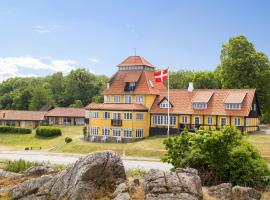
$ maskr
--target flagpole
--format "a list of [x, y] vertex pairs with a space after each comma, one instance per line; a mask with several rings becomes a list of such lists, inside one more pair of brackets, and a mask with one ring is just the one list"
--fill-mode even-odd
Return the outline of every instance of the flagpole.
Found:
[[169, 67], [167, 72], [168, 78], [168, 85], [167, 83], [168, 90], [167, 88], [168, 92], [168, 105], [167, 110], [168, 108], [167, 112], [168, 116], [168, 121], [167, 119], [168, 122], [168, 126], [167, 135], [169, 138], [169, 133], [170, 119], [169, 113], [170, 103], [169, 88], [169, 83], [170, 85], [169, 78], [170, 80], [169, 75]]

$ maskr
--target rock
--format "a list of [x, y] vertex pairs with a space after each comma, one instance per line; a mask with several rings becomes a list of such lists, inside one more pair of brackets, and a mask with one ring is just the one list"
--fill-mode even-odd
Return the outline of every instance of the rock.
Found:
[[232, 188], [232, 200], [260, 200], [261, 198], [261, 193], [253, 188], [247, 187], [236, 186]]
[[189, 168], [178, 168], [174, 171], [177, 173], [188, 173], [196, 175], [198, 175], [198, 170], [197, 169]]
[[126, 192], [124, 193], [120, 193], [112, 200], [130, 200], [131, 199], [129, 194]]
[[197, 171], [192, 169], [182, 170], [182, 169], [175, 172], [166, 172], [159, 170], [151, 169], [145, 177], [145, 188], [146, 200], [171, 199], [193, 199], [195, 200], [202, 199], [203, 196], [202, 191], [201, 181], [199, 176], [197, 175]]
[[208, 190], [208, 194], [213, 197], [217, 198], [221, 200], [231, 200], [232, 198], [232, 184], [230, 183], [222, 183], [222, 184], [215, 186], [209, 187]]
[[42, 164], [43, 165], [34, 166], [26, 170], [22, 173], [24, 177], [25, 176], [29, 176], [33, 175], [38, 176], [46, 174], [49, 174], [54, 172], [54, 169], [52, 168], [48, 165]]
[[122, 183], [118, 185], [112, 196], [115, 197], [122, 193], [127, 192], [128, 191], [128, 187], [127, 187], [126, 183]]
[[15, 186], [10, 190], [11, 198], [14, 199], [19, 199], [32, 194], [35, 194], [38, 190], [41, 187], [53, 177], [46, 175], [45, 175], [34, 179], [32, 179], [28, 180], [22, 183]]
[[1, 169], [0, 170], [0, 178], [5, 178], [16, 179], [22, 177], [22, 174], [11, 172], [5, 171]]

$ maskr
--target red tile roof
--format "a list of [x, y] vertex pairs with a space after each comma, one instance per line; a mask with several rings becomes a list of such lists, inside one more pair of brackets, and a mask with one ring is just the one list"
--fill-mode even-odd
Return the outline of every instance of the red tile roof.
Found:
[[194, 103], [208, 103], [214, 93], [213, 91], [197, 91], [197, 92], [194, 96], [191, 101]]
[[[200, 89], [195, 89], [194, 91], [190, 92], [184, 89], [175, 89], [170, 91], [170, 102], [174, 105], [170, 109], [170, 113], [176, 114], [211, 115], [237, 116], [248, 116], [252, 103], [255, 93], [255, 89]], [[242, 104], [241, 110], [226, 110], [224, 104], [226, 98], [230, 92], [234, 92], [239, 93], [248, 92]], [[192, 109], [192, 100], [198, 91], [209, 91], [214, 93], [210, 100], [208, 104], [208, 109]], [[151, 113], [167, 113], [167, 109], [161, 108], [157, 105], [163, 98], [167, 96], [167, 90], [162, 90], [164, 91], [160, 91], [160, 95], [155, 99], [154, 103], [150, 109]]]
[[235, 91], [230, 91], [227, 96], [225, 100], [225, 103], [240, 103], [238, 104], [242, 103], [242, 102], [244, 99], [247, 93], [246, 91], [237, 92]]
[[87, 110], [107, 110], [124, 111], [126, 110], [131, 111], [148, 111], [148, 110], [144, 105], [140, 104], [114, 104], [108, 103], [100, 104], [92, 103], [87, 106], [86, 107]]
[[154, 66], [144, 58], [141, 56], [129, 56], [128, 58], [123, 61], [123, 62], [116, 66], [119, 66], [117, 67], [130, 66], [146, 66], [155, 68], [154, 67]]
[[[158, 94], [160, 89], [161, 90], [167, 89], [166, 88], [163, 83], [156, 83], [154, 77], [154, 72], [146, 70], [126, 70], [122, 71], [118, 71], [110, 80], [110, 87], [104, 90], [102, 94], [104, 95], [113, 94]], [[130, 91], [128, 92], [124, 91], [125, 86], [127, 78], [132, 76], [132, 80], [135, 76], [137, 80], [138, 74], [140, 74], [140, 75], [137, 82], [135, 91]], [[154, 86], [152, 88], [151, 84], [152, 85]]]
[[0, 110], [0, 120], [6, 120], [23, 121], [43, 121], [45, 116], [46, 112], [42, 111], [32, 111], [14, 110]]
[[57, 107], [49, 111], [48, 112], [46, 115], [48, 117], [85, 117], [85, 108], [69, 108], [61, 107]]

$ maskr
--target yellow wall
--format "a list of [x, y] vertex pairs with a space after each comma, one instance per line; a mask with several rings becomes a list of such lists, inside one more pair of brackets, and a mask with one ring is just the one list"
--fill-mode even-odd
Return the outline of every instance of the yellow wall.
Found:
[[[146, 112], [132, 112], [132, 120], [125, 120], [124, 117], [124, 113], [127, 112], [131, 112], [129, 111], [109, 111], [104, 110], [100, 111], [95, 111], [98, 112], [98, 118], [96, 119], [90, 118], [89, 121], [89, 125], [92, 127], [99, 127], [98, 131], [98, 135], [101, 136], [102, 136], [102, 128], [121, 128], [121, 135], [123, 138], [124, 134], [124, 129], [127, 128], [131, 128], [132, 130], [132, 137], [135, 138], [136, 136], [136, 129], [142, 128], [143, 130], [144, 128], [144, 137], [148, 137], [149, 135], [150, 117], [150, 113]], [[113, 114], [114, 112], [121, 113], [122, 125], [123, 126], [111, 126], [111, 119], [113, 118]], [[136, 113], [143, 113], [144, 115], [144, 120], [137, 120], [136, 117]], [[103, 119], [103, 112], [110, 112], [110, 119]], [[111, 138], [113, 136], [112, 129], [110, 130], [110, 134]], [[92, 110], [90, 111], [94, 111], [96, 110]]]
[[[247, 118], [246, 121], [246, 126], [259, 126], [259, 119], [257, 118]], [[251, 132], [252, 131], [256, 131], [259, 129], [256, 127], [247, 127], [247, 129], [246, 127], [247, 131]]]

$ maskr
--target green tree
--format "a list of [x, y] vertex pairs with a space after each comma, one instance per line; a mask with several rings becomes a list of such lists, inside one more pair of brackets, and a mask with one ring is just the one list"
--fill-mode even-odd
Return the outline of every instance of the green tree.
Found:
[[36, 86], [33, 90], [32, 97], [30, 101], [29, 109], [32, 110], [39, 110], [42, 106], [49, 105], [54, 105], [54, 101], [50, 90], [45, 88], [45, 87], [40, 86]]
[[170, 88], [173, 89], [179, 89], [181, 88], [186, 89], [188, 86], [190, 84], [188, 83], [193, 81], [193, 71], [185, 70], [180, 70], [176, 72], [170, 72]]
[[81, 101], [82, 100], [75, 100], [74, 103], [69, 106], [69, 107], [78, 108], [82, 108], [83, 106], [83, 105]]
[[246, 37], [240, 35], [240, 36], [230, 38], [228, 42], [223, 44], [221, 52], [221, 63], [217, 70], [221, 79], [222, 85], [225, 88], [256, 88], [257, 90], [258, 98], [263, 112], [270, 112], [270, 83], [269, 79], [270, 75], [270, 64], [268, 59], [266, 55], [261, 52], [257, 52], [253, 44], [248, 41]]
[[200, 89], [216, 89], [221, 88], [221, 83], [217, 78], [215, 75], [215, 73], [211, 71], [197, 71], [199, 72], [194, 72], [193, 77], [193, 79], [194, 87]]

